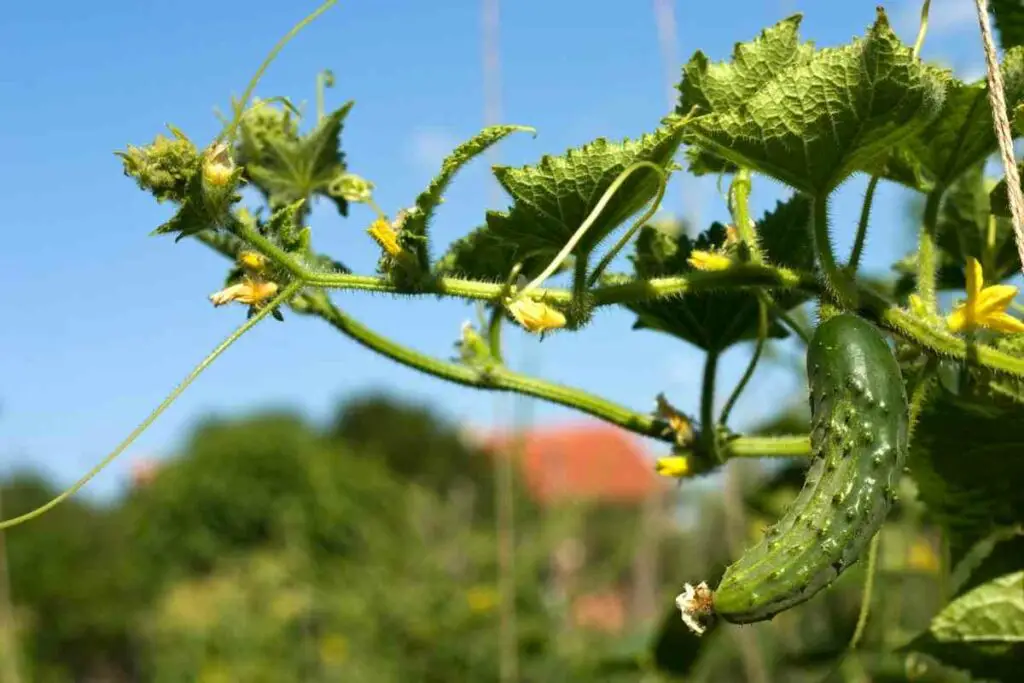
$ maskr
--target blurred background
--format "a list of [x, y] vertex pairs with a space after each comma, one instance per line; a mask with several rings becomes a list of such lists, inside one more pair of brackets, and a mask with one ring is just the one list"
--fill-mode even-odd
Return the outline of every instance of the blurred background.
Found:
[[[704, 681], [905, 680], [905, 670], [882, 657], [835, 664], [855, 625], [863, 574], [853, 569], [826, 596], [762, 626], [720, 630], [701, 641], [686, 633], [671, 602], [685, 581], [714, 580], [800, 487], [800, 465], [735, 462], [722, 474], [678, 486], [653, 476], [653, 459], [668, 450], [552, 406], [445, 384], [374, 356], [313, 320], [290, 315], [284, 324], [261, 324], [210, 369], [137, 443], [73, 501], [0, 537], [0, 682], [215, 681], [579, 681], [699, 680]], [[4, 233], [0, 287], [11, 295], [0, 331], [0, 507], [7, 518], [42, 503], [93, 465], [244, 317], [243, 308], [213, 309], [205, 298], [223, 283], [225, 261], [195, 242], [147, 237], [171, 213], [123, 176], [114, 150], [148, 142], [170, 122], [201, 142], [220, 130], [213, 109], [226, 110], [271, 46], [315, 4], [188, 0], [56, 2], [7, 6], [0, 27], [0, 224]], [[410, 203], [454, 146], [491, 122], [534, 125], [539, 136], [514, 136], [459, 175], [433, 225], [434, 243], [444, 245], [479, 225], [485, 210], [509, 203], [488, 175], [488, 163], [523, 164], [597, 138], [639, 137], [671, 110], [681, 65], [698, 48], [718, 62], [760, 30], [795, 12], [803, 12], [802, 36], [824, 46], [846, 43], [873, 23], [876, 2], [562, 0], [414, 2], [341, 2], [290, 43], [265, 75], [256, 95], [313, 102], [316, 73], [329, 67], [337, 79], [327, 105], [356, 100], [341, 139], [350, 170], [377, 183], [376, 200], [389, 214]], [[673, 338], [630, 329], [635, 317], [626, 310], [603, 310], [584, 332], [539, 340], [508, 331], [510, 365], [646, 411], [661, 391], [682, 411], [696, 413], [703, 355]], [[884, 542], [880, 579], [886, 599], [869, 626], [866, 643], [895, 643], [927, 622], [934, 609], [935, 535], [911, 504], [899, 510]], [[451, 357], [461, 322], [476, 315], [467, 303], [343, 293], [334, 299], [372, 328], [433, 355]], [[800, 349], [776, 341], [734, 412], [735, 428], [757, 433], [806, 431]], [[972, 80], [985, 73], [972, 2], [935, 0], [923, 55]], [[869, 275], [891, 280], [888, 267], [910, 249], [915, 205], [907, 192], [883, 182], [877, 194], [864, 265]], [[364, 233], [371, 212], [356, 205], [347, 220], [319, 205], [311, 218], [317, 247], [361, 272], [372, 272], [379, 249]], [[716, 179], [679, 175], [668, 188], [661, 217], [699, 229], [729, 217]], [[838, 250], [848, 250], [867, 178], [857, 177], [833, 199]], [[911, 44], [918, 29], [919, 1], [884, 2], [898, 35]], [[719, 386], [735, 385], [752, 350], [741, 343], [719, 361]], [[756, 217], [786, 196], [781, 187], [758, 176], [751, 199]]]

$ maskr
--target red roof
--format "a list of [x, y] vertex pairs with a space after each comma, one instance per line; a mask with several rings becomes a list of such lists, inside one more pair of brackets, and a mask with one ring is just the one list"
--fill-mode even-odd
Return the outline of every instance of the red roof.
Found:
[[[605, 423], [580, 423], [571, 425], [534, 429], [522, 436], [524, 441], [521, 462], [522, 473], [533, 498], [542, 503], [568, 499], [585, 499], [612, 502], [640, 502], [663, 489], [663, 484], [654, 471], [654, 465], [636, 439], [623, 430]], [[485, 436], [483, 446], [490, 451], [507, 453], [513, 442], [513, 434]]]

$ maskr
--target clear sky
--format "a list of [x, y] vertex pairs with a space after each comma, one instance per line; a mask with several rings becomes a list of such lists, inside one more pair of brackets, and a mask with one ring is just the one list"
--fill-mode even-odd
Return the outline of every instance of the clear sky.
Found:
[[[222, 285], [228, 263], [198, 244], [147, 236], [170, 213], [123, 175], [114, 152], [129, 143], [144, 145], [171, 122], [203, 145], [219, 130], [213, 107], [226, 108], [279, 37], [315, 6], [315, 2], [119, 0], [85, 3], [57, 0], [47, 3], [10, 3], [0, 24], [0, 288], [7, 300], [0, 327], [0, 465], [36, 467], [70, 483], [121, 440], [203, 356], [245, 319], [243, 306], [214, 309], [205, 298]], [[342, 136], [351, 169], [377, 183], [376, 199], [390, 214], [409, 204], [430, 179], [445, 153], [484, 125], [480, 1], [343, 0], [290, 44], [267, 73], [256, 94], [313, 101], [316, 72], [330, 67], [338, 78], [327, 104], [356, 100]], [[501, 3], [502, 122], [533, 125], [540, 134], [511, 137], [499, 147], [501, 163], [522, 164], [602, 136], [621, 139], [653, 130], [667, 110], [667, 78], [678, 80], [678, 63], [666, 74], [659, 49], [653, 2], [637, 0], [520, 0]], [[375, 388], [429, 403], [454, 418], [480, 427], [495, 423], [494, 401], [485, 393], [454, 386], [392, 364], [336, 334], [318, 320], [288, 316], [287, 323], [264, 322], [227, 353], [114, 465], [90, 486], [92, 494], [118, 489], [133, 458], [172, 454], [189, 426], [209, 412], [224, 414], [261, 407], [288, 406], [324, 420], [345, 396]], [[660, 390], [685, 410], [696, 411], [702, 356], [697, 350], [655, 333], [630, 331], [633, 317], [625, 311], [603, 311], [580, 335], [555, 335], [542, 342], [512, 336], [511, 363], [647, 411]], [[675, 4], [680, 61], [700, 47], [715, 60], [727, 59], [733, 44], [796, 11], [804, 12], [803, 37], [824, 46], [844, 43], [873, 23], [876, 0], [724, 0], [714, 3], [678, 0]], [[474, 314], [470, 304], [341, 292], [335, 302], [370, 326], [426, 352], [449, 357], [461, 322]], [[936, 0], [924, 56], [942, 59], [962, 77], [980, 77], [983, 63], [972, 2]], [[460, 174], [433, 226], [438, 248], [480, 224], [485, 208], [505, 208], [506, 197], [495, 204], [485, 160]], [[361, 272], [372, 272], [378, 249], [364, 233], [371, 214], [358, 206], [347, 221], [322, 204], [312, 216], [315, 244]], [[904, 248], [905, 194], [883, 185], [876, 205], [865, 265], [876, 270]], [[670, 188], [663, 208], [706, 222], [727, 217], [713, 181], [684, 180]], [[800, 386], [771, 369], [758, 373], [736, 416], [748, 424]], [[897, 30], [907, 43], [915, 39], [919, 1], [884, 2]], [[856, 216], [866, 179], [858, 177], [839, 190], [834, 216]], [[720, 376], [722, 400], [748, 358], [749, 345], [729, 352]], [[753, 199], [757, 215], [782, 196], [778, 185], [756, 178]], [[568, 410], [536, 403], [533, 416], [544, 422], [574, 418]], [[853, 224], [835, 226], [841, 249], [852, 241]]]

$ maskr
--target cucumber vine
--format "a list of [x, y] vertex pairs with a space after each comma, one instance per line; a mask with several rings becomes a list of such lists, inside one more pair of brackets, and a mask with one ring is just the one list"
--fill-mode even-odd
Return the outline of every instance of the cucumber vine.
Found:
[[[210, 296], [215, 305], [242, 303], [250, 318], [207, 358], [129, 438], [70, 490], [36, 511], [0, 523], [0, 530], [30, 520], [69, 497], [131, 442], [228, 346], [268, 314], [283, 320], [282, 310], [318, 318], [376, 354], [446, 381], [484, 390], [514, 392], [570, 407], [672, 446], [675, 452], [657, 468], [669, 476], [692, 477], [712, 472], [732, 458], [799, 457], [811, 462], [806, 490], [771, 532], [732, 566], [717, 591], [692, 586], [679, 598], [687, 623], [699, 633], [709, 612], [740, 623], [765, 619], [810, 598], [856, 561], [884, 522], [906, 459], [921, 473], [923, 502], [943, 510], [937, 491], [959, 486], [933, 448], [943, 429], [982, 430], [994, 411], [1010, 411], [1010, 425], [1024, 406], [1024, 324], [1007, 312], [1018, 289], [1003, 282], [1021, 268], [1006, 198], [1019, 188], [985, 178], [985, 163], [999, 151], [991, 101], [1003, 102], [1017, 122], [1024, 108], [1024, 46], [1006, 44], [999, 70], [1000, 97], [991, 99], [985, 80], [969, 83], [920, 58], [929, 2], [913, 49], [897, 38], [882, 7], [864, 35], [840, 47], [817, 48], [799, 37], [800, 15], [789, 16], [736, 48], [730, 60], [714, 64], [699, 50], [683, 65], [677, 105], [647, 135], [614, 143], [604, 138], [526, 166], [492, 169], [511, 205], [487, 212], [481, 224], [437, 255], [431, 242], [431, 220], [462, 166], [515, 132], [535, 132], [523, 125], [490, 126], [452, 150], [428, 188], [391, 216], [374, 202], [375, 183], [352, 172], [339, 144], [351, 101], [329, 112], [324, 90], [335, 85], [331, 71], [318, 73], [316, 118], [304, 133], [300, 114], [287, 97], [254, 98], [261, 75], [288, 41], [335, 2], [330, 0], [279, 41], [232, 107], [230, 119], [210, 145], [200, 148], [180, 130], [120, 153], [125, 173], [158, 201], [174, 203], [178, 211], [154, 233], [197, 240], [233, 261], [227, 287]], [[501, 326], [512, 322], [537, 335], [581, 333], [597, 311], [619, 306], [637, 315], [635, 328], [660, 331], [706, 351], [699, 416], [683, 415], [659, 395], [655, 412], [631, 409], [608, 399], [517, 372], [505, 364]], [[792, 334], [808, 344], [808, 380], [815, 431], [772, 437], [733, 433], [728, 419], [770, 343]], [[352, 290], [429, 298], [457, 298], [480, 305], [480, 322], [453, 331], [459, 356], [452, 361], [420, 353], [380, 334], [350, 316], [330, 294]], [[898, 264], [889, 282], [870, 281], [859, 272], [879, 184], [896, 184], [925, 197], [916, 252]], [[715, 224], [696, 236], [651, 221], [671, 175], [685, 168], [692, 174], [731, 177], [727, 199], [732, 225]], [[366, 232], [382, 248], [374, 274], [360, 274], [316, 249], [308, 211], [314, 201], [331, 201], [343, 217], [352, 203], [365, 203], [377, 216]], [[754, 355], [719, 415], [714, 414], [718, 362], [728, 347], [753, 340]], [[870, 178], [858, 220], [835, 220], [829, 199], [839, 186], [857, 174]], [[766, 177], [785, 184], [793, 194], [759, 218], [750, 214], [751, 186]], [[1001, 516], [973, 526], [939, 514], [959, 549], [1006, 521]], [[848, 262], [836, 259], [832, 236], [846, 228], [856, 231]], [[266, 216], [241, 206], [243, 186], [258, 190], [269, 210]], [[816, 301], [821, 322], [808, 332], [792, 313]], [[945, 316], [940, 311], [941, 292], [967, 293]], [[573, 275], [568, 288], [546, 286], [549, 277], [566, 269]], [[616, 257], [631, 247], [626, 272], [616, 271]], [[950, 417], [950, 405], [975, 407]]]

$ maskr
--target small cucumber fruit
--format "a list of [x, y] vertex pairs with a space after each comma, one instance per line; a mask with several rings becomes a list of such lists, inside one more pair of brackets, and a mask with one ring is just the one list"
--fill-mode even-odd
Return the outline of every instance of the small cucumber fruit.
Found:
[[852, 314], [840, 314], [819, 325], [808, 348], [807, 363], [812, 421], [811, 445], [813, 458], [800, 494], [762, 540], [728, 568], [712, 598], [711, 610], [729, 623], [749, 623], [765, 620], [811, 598], [857, 560], [884, 521], [895, 498], [894, 493], [906, 459], [908, 447], [909, 408], [899, 366], [883, 335], [871, 324]]

